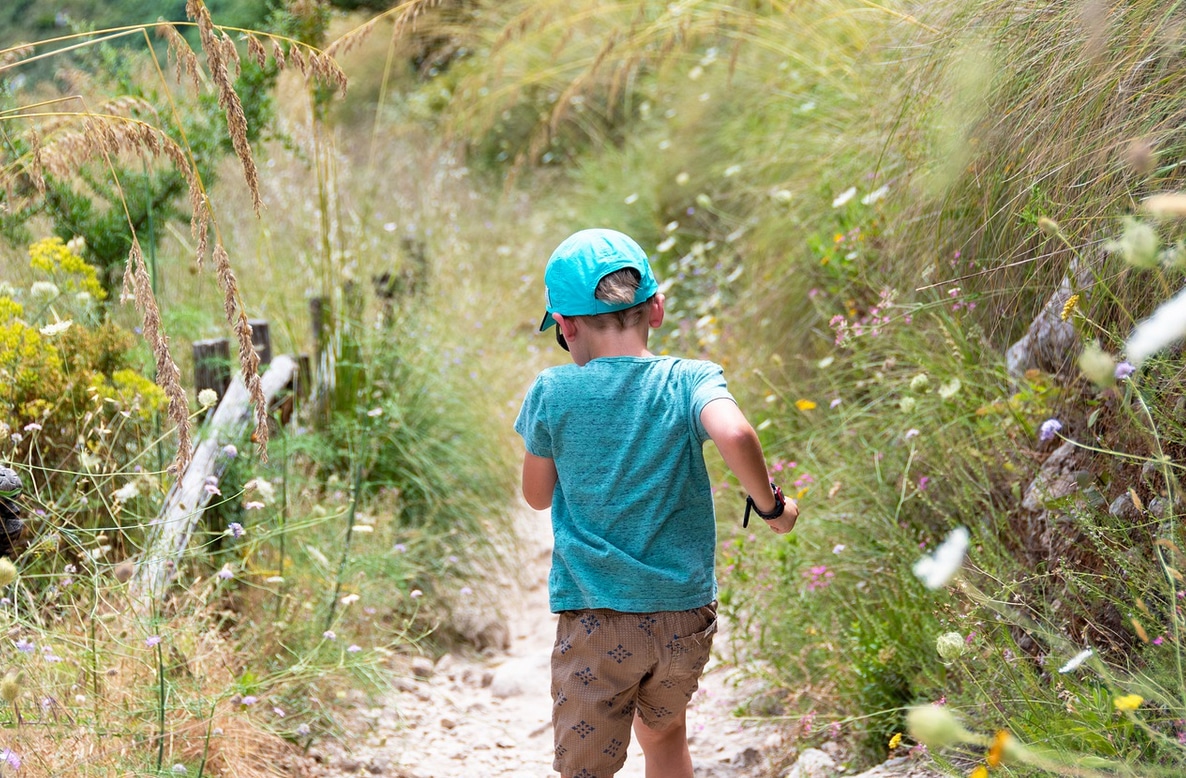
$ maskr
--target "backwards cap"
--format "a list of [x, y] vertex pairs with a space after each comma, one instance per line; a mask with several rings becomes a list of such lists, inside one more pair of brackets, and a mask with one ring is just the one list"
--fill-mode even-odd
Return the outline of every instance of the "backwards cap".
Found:
[[[580, 231], [567, 238], [553, 252], [546, 266], [544, 277], [546, 289], [546, 312], [539, 330], [544, 331], [554, 325], [553, 313], [569, 316], [591, 315], [621, 311], [644, 302], [658, 292], [658, 285], [644, 251], [632, 238], [615, 230], [594, 228]], [[595, 293], [598, 283], [608, 274], [630, 267], [639, 273], [640, 283], [632, 302], [612, 304], [597, 299]]]

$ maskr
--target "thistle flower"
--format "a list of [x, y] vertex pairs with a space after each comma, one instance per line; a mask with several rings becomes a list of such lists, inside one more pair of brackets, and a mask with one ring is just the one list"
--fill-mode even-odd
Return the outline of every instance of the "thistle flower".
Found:
[[0, 681], [0, 699], [7, 703], [12, 703], [19, 697], [21, 690], [21, 680], [19, 672], [16, 669], [8, 671]]
[[970, 537], [968, 530], [963, 526], [953, 529], [944, 541], [936, 550], [933, 555], [925, 555], [914, 564], [913, 569], [914, 574], [921, 579], [926, 587], [931, 590], [936, 590], [944, 586], [958, 571], [963, 563]]
[[18, 576], [18, 571], [14, 564], [6, 557], [0, 557], [0, 588], [4, 587], [14, 582]]
[[967, 651], [967, 644], [963, 637], [959, 632], [951, 631], [939, 635], [936, 640], [936, 650], [945, 663], [949, 663], [962, 656]]
[[947, 708], [940, 706], [924, 705], [913, 707], [908, 711], [906, 719], [908, 732], [918, 741], [923, 743], [933, 751], [964, 742], [977, 742], [978, 738], [964, 727]]
[[1094, 342], [1085, 346], [1078, 360], [1078, 365], [1084, 376], [1097, 386], [1105, 388], [1114, 385], [1116, 380], [1116, 362], [1114, 358]]

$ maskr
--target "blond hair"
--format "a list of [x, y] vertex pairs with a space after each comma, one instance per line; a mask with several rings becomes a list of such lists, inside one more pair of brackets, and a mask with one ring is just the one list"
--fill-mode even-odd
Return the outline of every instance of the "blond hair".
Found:
[[[624, 268], [604, 276], [599, 282], [595, 292], [596, 299], [607, 304], [621, 304], [633, 302], [641, 281], [641, 277], [638, 271], [632, 268]], [[607, 313], [580, 317], [588, 321], [594, 329], [602, 330], [607, 329], [612, 325], [619, 329], [628, 329], [637, 325], [644, 313], [644, 309], [648, 300], [623, 310]]]

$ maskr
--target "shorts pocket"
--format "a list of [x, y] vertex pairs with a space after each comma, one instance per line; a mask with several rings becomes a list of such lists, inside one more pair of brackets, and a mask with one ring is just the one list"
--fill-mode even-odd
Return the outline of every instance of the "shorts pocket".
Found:
[[717, 629], [717, 621], [715, 613], [710, 613], [707, 627], [700, 631], [686, 636], [674, 637], [666, 646], [671, 652], [669, 676], [676, 677], [698, 675], [707, 663], [710, 656], [712, 642]]

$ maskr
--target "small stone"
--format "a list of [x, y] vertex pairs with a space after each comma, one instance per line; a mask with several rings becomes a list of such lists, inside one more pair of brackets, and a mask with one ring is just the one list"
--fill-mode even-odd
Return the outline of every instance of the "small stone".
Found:
[[516, 742], [505, 738], [501, 738], [496, 741], [497, 748], [508, 749], [512, 749], [517, 746]]
[[483, 672], [481, 680], [481, 688], [487, 688], [492, 684], [494, 677], [494, 673], [492, 669], [488, 669]]
[[440, 720], [440, 725], [445, 729], [450, 730], [454, 729], [457, 725], [456, 721], [450, 718], [445, 717]]
[[435, 669], [434, 663], [429, 659], [425, 657], [417, 657], [412, 660], [411, 669], [414, 676], [421, 679], [427, 679], [433, 676]]
[[407, 693], [413, 692], [417, 689], [417, 685], [410, 679], [402, 676], [395, 678], [393, 683], [394, 687], [399, 691]]
[[361, 768], [361, 764], [357, 760], [350, 758], [345, 758], [338, 766], [340, 770], [350, 773], [357, 773]]

